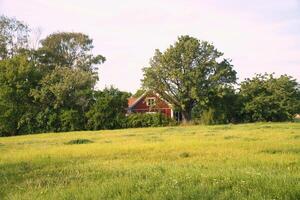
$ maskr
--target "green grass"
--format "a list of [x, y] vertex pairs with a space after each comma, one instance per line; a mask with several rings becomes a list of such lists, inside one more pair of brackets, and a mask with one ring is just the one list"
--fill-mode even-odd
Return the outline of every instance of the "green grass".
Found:
[[300, 199], [300, 123], [259, 123], [257, 124], [210, 126], [189, 126], [157, 128], [133, 129], [106, 131], [43, 134], [13, 137], [0, 138], [0, 199], [71, 199], [151, 199], [155, 200], [166, 199], [293, 199]]

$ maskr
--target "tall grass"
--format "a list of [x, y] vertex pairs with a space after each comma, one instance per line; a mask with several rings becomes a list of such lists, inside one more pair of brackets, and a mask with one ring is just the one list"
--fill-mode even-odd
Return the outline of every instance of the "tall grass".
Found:
[[[205, 126], [194, 126], [133, 129], [106, 131], [42, 134], [4, 138], [0, 138], [0, 199], [156, 199], [300, 199], [300, 123], [258, 123], [256, 124]], [[78, 137], [82, 141], [92, 141], [92, 143], [72, 142], [73, 145], [69, 145], [70, 141], [78, 141]]]

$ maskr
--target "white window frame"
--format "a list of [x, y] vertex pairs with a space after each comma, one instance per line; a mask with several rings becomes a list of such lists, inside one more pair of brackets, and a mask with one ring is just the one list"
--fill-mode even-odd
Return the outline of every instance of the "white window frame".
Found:
[[[146, 98], [146, 105], [149, 106], [155, 106], [156, 104], [156, 98], [154, 97], [150, 97]], [[153, 103], [150, 103], [151, 102]]]

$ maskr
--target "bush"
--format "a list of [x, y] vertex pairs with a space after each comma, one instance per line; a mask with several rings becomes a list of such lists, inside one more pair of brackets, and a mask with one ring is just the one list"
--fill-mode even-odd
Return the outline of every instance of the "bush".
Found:
[[201, 116], [200, 121], [201, 124], [210, 125], [215, 124], [214, 115], [214, 110], [210, 108], [209, 110], [203, 112]]
[[145, 113], [147, 114], [141, 113], [133, 113], [135, 114], [130, 114], [127, 118], [127, 127], [129, 128], [148, 127], [154, 127], [165, 126], [173, 124], [175, 124], [174, 120], [171, 119], [160, 113]]
[[83, 144], [92, 143], [94, 142], [88, 139], [74, 139], [76, 140], [72, 140], [66, 143], [67, 144]]
[[110, 88], [106, 88], [102, 91], [95, 92], [95, 100], [92, 105], [90, 109], [86, 114], [87, 121], [86, 128], [90, 130], [110, 129], [123, 128], [126, 123], [126, 119], [125, 112], [128, 105], [128, 100], [129, 94], [125, 92], [120, 91], [112, 87]]
[[185, 158], [190, 157], [190, 154], [188, 152], [184, 152], [179, 155], [181, 158]]

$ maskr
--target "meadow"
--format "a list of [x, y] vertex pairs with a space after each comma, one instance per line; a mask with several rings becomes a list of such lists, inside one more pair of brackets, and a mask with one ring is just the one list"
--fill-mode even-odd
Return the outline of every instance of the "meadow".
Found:
[[78, 132], [42, 134], [0, 138], [0, 199], [90, 199], [151, 199], [155, 200], [166, 199], [284, 199], [300, 199], [300, 123], [258, 123], [254, 124], [205, 126], [183, 126], [171, 127]]

